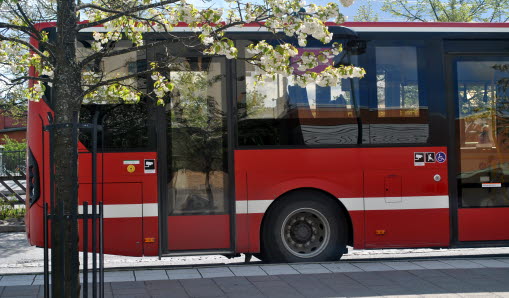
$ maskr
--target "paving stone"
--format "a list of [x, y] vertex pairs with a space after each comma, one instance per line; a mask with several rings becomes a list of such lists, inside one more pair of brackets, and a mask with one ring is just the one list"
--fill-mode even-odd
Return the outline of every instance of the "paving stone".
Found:
[[161, 280], [168, 280], [168, 277], [165, 270], [139, 270], [135, 271], [134, 272], [136, 281]]
[[446, 273], [439, 270], [433, 270], [427, 269], [429, 270], [410, 270], [406, 271], [420, 278], [436, 276], [448, 276], [448, 274]]
[[509, 258], [497, 258], [496, 260], [509, 264]]
[[425, 295], [440, 294], [444, 293], [444, 289], [433, 284], [422, 280], [421, 283], [413, 283], [401, 284], [401, 286], [410, 290], [410, 292], [420, 295]]
[[484, 268], [484, 266], [478, 263], [473, 262], [468, 260], [442, 260], [441, 262], [445, 263], [452, 266], [452, 267], [457, 268], [469, 269], [478, 268]]
[[228, 268], [233, 272], [234, 276], [261, 276], [266, 275], [268, 274], [264, 271], [258, 266], [232, 266]]
[[335, 296], [340, 297], [364, 297], [379, 296], [376, 292], [361, 284], [357, 283], [354, 284], [336, 283], [334, 279], [321, 279], [321, 282], [325, 284], [335, 292]]
[[[107, 282], [112, 282], [135, 281], [134, 272], [132, 271], [115, 271], [111, 272], [104, 272], [104, 281]], [[88, 280], [91, 281], [91, 279]]]
[[381, 263], [392, 268], [396, 270], [418, 270], [427, 269], [423, 267], [413, 263], [404, 261], [390, 261], [386, 262], [383, 262]]
[[286, 265], [264, 265], [259, 267], [263, 270], [269, 275], [273, 275], [292, 274], [298, 274], [300, 273], [291, 267], [292, 266]]
[[230, 296], [240, 296], [238, 295], [247, 296], [258, 296], [263, 295], [247, 278], [243, 277], [225, 277], [221, 278], [215, 278], [213, 279], [223, 292]]
[[385, 296], [389, 295], [393, 296], [396, 295], [405, 296], [409, 294], [415, 294], [417, 293], [401, 286], [397, 285], [381, 285], [377, 286], [370, 286], [367, 288], [381, 295]]
[[141, 294], [114, 294], [114, 296], [112, 297], [119, 298], [144, 298], [149, 297], [148, 294], [144, 294], [140, 293]]
[[325, 284], [320, 281], [320, 279], [314, 277], [314, 275], [282, 275], [281, 278], [283, 280], [295, 289], [301, 294], [306, 297], [331, 297], [335, 296], [335, 292]]
[[394, 270], [394, 269], [388, 266], [378, 262], [368, 262], [364, 263], [355, 263], [355, 266], [359, 267], [362, 270], [367, 272], [370, 271], [390, 271]]
[[281, 280], [279, 276], [269, 276], [265, 275], [267, 276], [248, 276], [246, 277], [250, 282], [263, 281], [277, 280]]
[[421, 279], [407, 271], [400, 270], [398, 271], [387, 271], [379, 273], [384, 277], [397, 283], [419, 282], [424, 281]]
[[471, 261], [475, 263], [477, 263], [485, 267], [492, 268], [509, 268], [509, 264], [500, 260], [492, 259], [472, 259]]
[[180, 298], [189, 297], [189, 296], [179, 281], [175, 280], [154, 280], [150, 281], [144, 281], [146, 288], [152, 297], [167, 297], [171, 296], [173, 298]]
[[364, 285], [367, 286], [383, 286], [391, 284], [396, 284], [396, 283], [389, 279], [385, 278], [380, 274], [377, 272], [354, 272], [350, 273], [346, 273], [344, 274], [355, 280], [359, 283]]
[[453, 298], [462, 297], [456, 294], [446, 293], [437, 293], [435, 294], [427, 295], [423, 295], [424, 298]]
[[32, 285], [33, 282], [35, 278], [35, 275], [5, 275], [0, 281], [0, 286], [17, 286]]
[[310, 274], [327, 273], [331, 273], [331, 271], [327, 269], [323, 266], [320, 264], [297, 264], [295, 265], [291, 265], [291, 267], [299, 272], [299, 273], [304, 274]]
[[321, 265], [325, 267], [327, 269], [332, 272], [359, 272], [363, 271], [363, 270], [350, 263], [342, 262], [338, 263], [322, 263]]
[[11, 297], [36, 296], [39, 294], [40, 290], [40, 286], [34, 286], [20, 285], [18, 286], [8, 286], [4, 288], [1, 294], [1, 297]]
[[[44, 285], [44, 275], [36, 275], [33, 282], [32, 281], [32, 285]], [[49, 283], [51, 284], [51, 276], [49, 279]]]
[[332, 273], [330, 274], [317, 274], [312, 276], [316, 278], [316, 279], [321, 280], [330, 280], [336, 284], [359, 285], [358, 281], [357, 281], [346, 275], [348, 273]]
[[277, 281], [263, 281], [253, 282], [254, 285], [265, 295], [269, 297], [287, 298], [300, 297], [304, 297], [295, 289], [287, 283], [281, 280]]
[[167, 297], [176, 298], [186, 298], [191, 297], [184, 292], [183, 294], [179, 293], [176, 294], [172, 293], [171, 294], [167, 292], [162, 292], [164, 293], [151, 293], [150, 297], [153, 298], [169, 298]]
[[142, 281], [125, 281], [121, 282], [112, 282], [111, 285], [111, 290], [114, 291], [120, 289], [132, 289], [145, 288], [145, 283]]
[[206, 278], [225, 277], [233, 277], [234, 275], [232, 271], [227, 267], [217, 267], [213, 268], [199, 268], [198, 270], [203, 277]]
[[469, 280], [472, 279], [485, 279], [488, 274], [483, 274], [485, 268], [481, 268], [475, 268], [477, 270], [472, 270], [473, 268], [469, 269], [451, 269], [439, 270], [442, 272], [457, 279]]
[[[105, 282], [104, 287], [104, 293], [105, 297], [113, 297], [113, 293], [111, 288], [111, 284]], [[92, 283], [89, 283], [88, 288], [88, 298], [92, 298], [93, 296], [93, 288]], [[83, 284], [81, 290], [83, 294]]]
[[226, 295], [226, 297], [231, 298], [265, 298], [268, 297], [264, 295], [260, 293], [260, 294], [253, 295], [249, 294], [237, 293], [230, 293]]
[[202, 278], [201, 274], [199, 273], [197, 269], [176, 269], [172, 270], [166, 270], [168, 276], [170, 280], [185, 279], [191, 279]]
[[450, 265], [440, 261], [415, 261], [411, 263], [413, 263], [419, 266], [423, 267], [427, 269], [454, 269], [454, 267]]
[[187, 279], [185, 280], [181, 280], [179, 281], [186, 291], [190, 297], [223, 297], [226, 295], [212, 279], [195, 279], [191, 280]]

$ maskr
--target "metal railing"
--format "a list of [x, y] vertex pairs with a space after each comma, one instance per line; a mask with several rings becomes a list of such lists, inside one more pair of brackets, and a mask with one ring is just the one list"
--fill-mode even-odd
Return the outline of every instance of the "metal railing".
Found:
[[23, 175], [26, 171], [26, 150], [14, 151], [10, 151], [0, 150], [0, 176], [19, 176]]

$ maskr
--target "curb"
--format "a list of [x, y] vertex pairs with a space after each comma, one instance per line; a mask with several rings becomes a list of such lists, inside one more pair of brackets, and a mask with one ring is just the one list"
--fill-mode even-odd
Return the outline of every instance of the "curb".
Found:
[[25, 232], [25, 226], [23, 225], [6, 225], [4, 226], [0, 226], [0, 233], [4, 233], [19, 232]]

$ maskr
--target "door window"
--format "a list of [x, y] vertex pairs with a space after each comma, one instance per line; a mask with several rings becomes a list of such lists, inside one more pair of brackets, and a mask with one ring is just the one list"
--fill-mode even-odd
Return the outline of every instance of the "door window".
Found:
[[223, 58], [200, 57], [187, 57], [176, 63], [177, 67], [169, 73], [170, 80], [179, 87], [172, 92], [170, 102], [166, 105], [168, 152], [168, 181], [169, 215], [223, 214], [228, 212], [227, 196], [228, 174], [227, 140], [226, 136], [227, 126], [226, 115], [225, 66]]
[[509, 206], [509, 75], [509, 58], [492, 58], [483, 60], [469, 61], [458, 61], [456, 65], [457, 80], [456, 93], [458, 104], [456, 124], [459, 134], [459, 144], [460, 172], [457, 178], [458, 180], [460, 203], [460, 207], [492, 207]]

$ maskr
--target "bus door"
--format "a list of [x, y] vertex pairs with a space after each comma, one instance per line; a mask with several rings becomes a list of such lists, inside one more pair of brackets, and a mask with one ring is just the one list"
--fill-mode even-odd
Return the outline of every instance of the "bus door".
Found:
[[160, 138], [165, 140], [166, 144], [159, 145], [159, 157], [165, 169], [163, 175], [160, 179], [162, 198], [162, 211], [160, 215], [163, 220], [162, 233], [163, 239], [162, 252], [167, 255], [186, 254], [190, 251], [199, 250], [199, 253], [232, 253], [233, 243], [231, 230], [233, 226], [231, 213], [233, 209], [232, 190], [232, 167], [228, 129], [229, 125], [227, 103], [228, 90], [226, 72], [226, 59], [222, 57], [205, 57], [197, 55], [189, 57], [181, 57], [173, 60], [175, 68], [165, 74], [177, 87], [171, 94], [164, 107], [164, 126], [165, 135]]
[[452, 215], [456, 220], [456, 233], [458, 242], [480, 241], [509, 240], [509, 77], [509, 56], [494, 55], [480, 55], [450, 56], [448, 62], [450, 68], [449, 75], [451, 82], [450, 94], [454, 100], [454, 116], [455, 142], [450, 151], [457, 153], [448, 156], [456, 156], [450, 162], [452, 177], [450, 177], [451, 193], [457, 192], [456, 201], [451, 203], [457, 206], [457, 213]]

